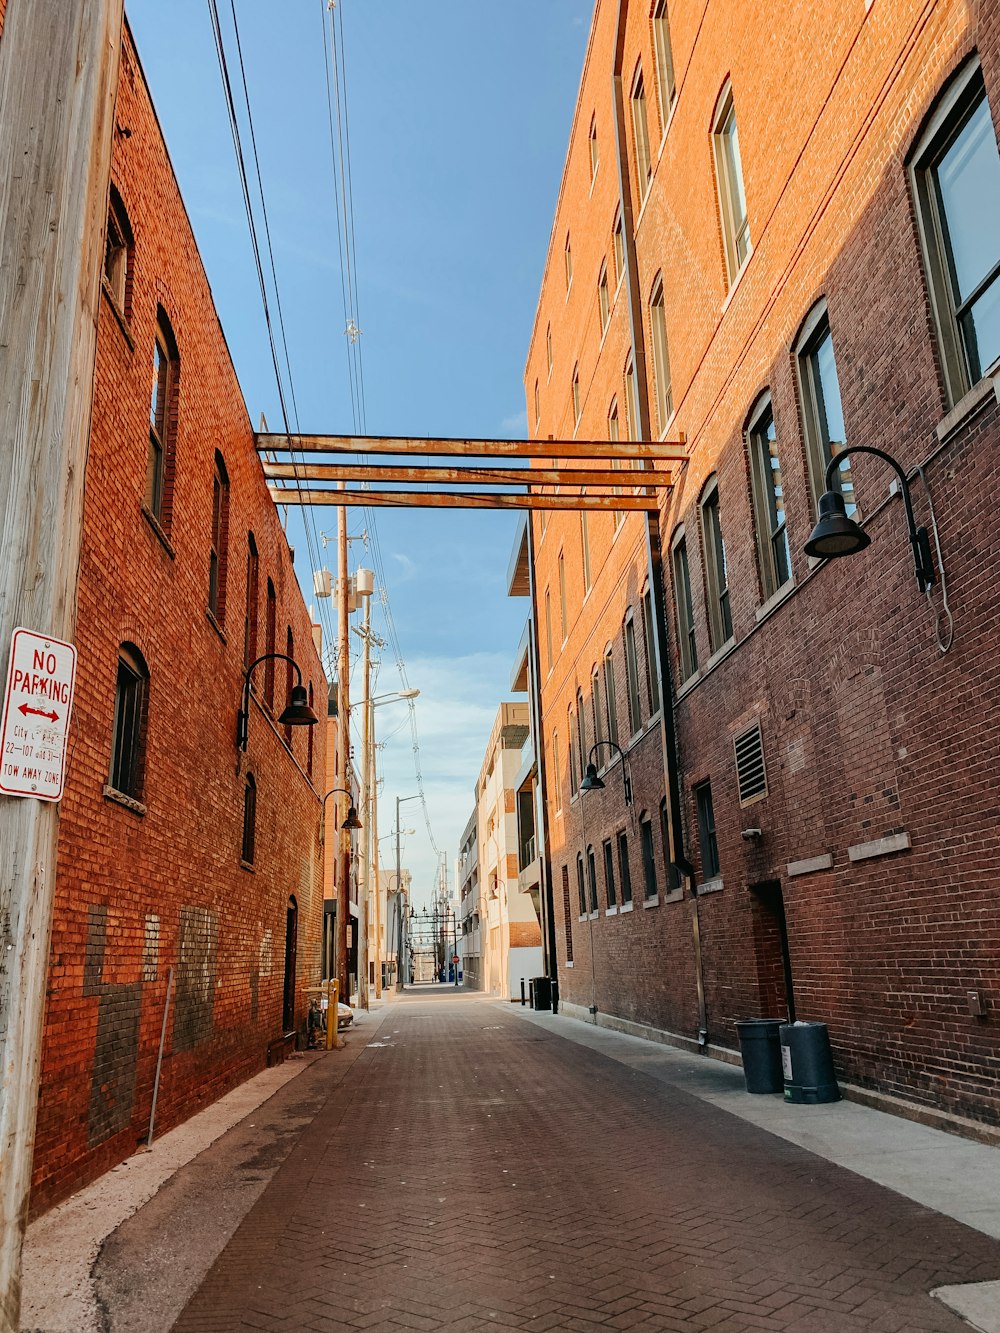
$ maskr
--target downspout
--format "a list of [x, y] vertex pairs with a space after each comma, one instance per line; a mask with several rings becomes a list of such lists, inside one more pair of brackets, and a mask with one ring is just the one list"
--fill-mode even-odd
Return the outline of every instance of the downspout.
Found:
[[[694, 868], [685, 854], [675, 718], [668, 643], [659, 511], [646, 513], [647, 560], [654, 626], [655, 663], [661, 686], [661, 737], [665, 790], [667, 796], [671, 865], [694, 891]], [[615, 138], [623, 232], [631, 346], [636, 404], [640, 439], [651, 440], [647, 367], [628, 160], [625, 102], [622, 79], [628, 0], [618, 0], [616, 41], [613, 71], [613, 94]], [[698, 897], [693, 891], [692, 934], [694, 948], [699, 1028], [698, 1047], [706, 1049], [708, 1036]]]
[[535, 822], [540, 864], [540, 903], [542, 912], [543, 970], [556, 986], [558, 980], [553, 893], [548, 845], [548, 812], [539, 691], [540, 671], [540, 656], [538, 644], [538, 610], [536, 596], [533, 521], [533, 515], [530, 511], [526, 517], [530, 611], [530, 650], [529, 695], [538, 787], [538, 796], [535, 801]]

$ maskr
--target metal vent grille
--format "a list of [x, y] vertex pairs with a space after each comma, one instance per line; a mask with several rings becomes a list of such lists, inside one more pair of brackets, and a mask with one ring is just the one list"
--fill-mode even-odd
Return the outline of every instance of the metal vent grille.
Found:
[[751, 804], [767, 795], [767, 783], [760, 726], [757, 721], [752, 727], [743, 732], [734, 739], [735, 758], [739, 790], [739, 799], [741, 807]]

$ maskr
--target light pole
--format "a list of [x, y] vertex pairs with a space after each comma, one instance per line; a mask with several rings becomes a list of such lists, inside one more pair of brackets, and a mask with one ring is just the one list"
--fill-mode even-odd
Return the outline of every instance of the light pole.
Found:
[[[395, 824], [396, 844], [396, 874], [397, 892], [402, 895], [401, 876], [400, 817], [400, 806], [404, 803], [422, 798], [422, 793], [418, 793], [405, 797], [396, 797], [396, 820]], [[402, 991], [404, 984], [403, 980], [405, 960], [403, 918], [400, 914], [400, 930], [397, 954], [397, 991]]]
[[599, 910], [597, 899], [596, 860], [592, 863], [590, 849], [587, 843], [586, 824], [583, 795], [592, 791], [604, 789], [605, 784], [598, 774], [594, 758], [601, 747], [606, 746], [615, 750], [621, 758], [625, 806], [631, 807], [633, 799], [632, 786], [626, 753], [617, 742], [610, 740], [598, 740], [590, 749], [584, 777], [580, 784], [581, 802], [580, 806], [583, 837], [583, 854], [585, 865], [585, 881], [590, 891], [590, 902], [588, 906], [588, 919], [590, 930], [592, 985], [592, 1001], [590, 1012], [596, 1025], [598, 1011], [596, 993], [596, 964], [593, 927], [594, 913]]

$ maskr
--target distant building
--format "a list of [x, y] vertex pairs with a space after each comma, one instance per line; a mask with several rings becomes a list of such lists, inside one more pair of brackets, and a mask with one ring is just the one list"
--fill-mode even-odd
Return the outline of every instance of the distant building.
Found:
[[[535, 440], [687, 440], [688, 462], [673, 467], [654, 517], [535, 513], [532, 522], [541, 732], [559, 986], [567, 1012], [724, 1053], [736, 1047], [735, 1019], [787, 1014], [828, 1022], [838, 1069], [847, 1086], [1000, 1124], [996, 1061], [998, 912], [996, 491], [1000, 461], [1000, 234], [994, 220], [1000, 197], [1000, 7], [942, 0], [932, 5], [834, 4], [772, 6], [758, 23], [726, 6], [597, 2], [524, 376], [530, 433]], [[826, 562], [804, 554], [828, 475], [848, 514], [863, 522], [870, 550]], [[857, 445], [887, 449], [911, 480], [917, 523], [925, 526], [937, 581], [926, 597], [916, 581], [897, 478], [885, 461], [849, 451]], [[603, 788], [581, 785], [591, 758]]]
[[307, 986], [319, 979], [322, 911], [319, 840], [325, 728], [279, 725], [295, 672], [284, 660], [264, 662], [253, 672], [246, 753], [236, 749], [236, 723], [246, 668], [262, 653], [294, 656], [314, 709], [321, 714], [327, 689], [316, 638], [293, 571], [292, 556], [262, 474], [251, 425], [130, 32], [126, 25], [117, 100], [78, 593], [78, 675], [68, 779], [62, 804], [31, 1205], [36, 1214], [131, 1154], [148, 1132], [163, 1020], [167, 1027], [155, 1114], [158, 1133], [179, 1123], [281, 1054], [305, 1022]]

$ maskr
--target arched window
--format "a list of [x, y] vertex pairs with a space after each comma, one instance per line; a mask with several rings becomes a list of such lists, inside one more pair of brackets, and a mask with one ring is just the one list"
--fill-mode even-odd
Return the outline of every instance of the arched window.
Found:
[[674, 535], [671, 546], [671, 559], [681, 683], [685, 682], [697, 669], [698, 661], [694, 627], [694, 618], [689, 563], [684, 527], [679, 527]]
[[607, 263], [602, 264], [599, 276], [598, 291], [598, 299], [600, 324], [602, 335], [607, 328], [610, 318], [610, 296]]
[[652, 822], [648, 813], [643, 811], [639, 820], [644, 882], [644, 900], [649, 901], [657, 897], [658, 891], [655, 862], [655, 855]]
[[259, 557], [253, 532], [249, 532], [247, 540], [248, 548], [247, 553], [244, 640], [244, 670], [248, 669], [251, 663], [256, 660], [257, 654]]
[[580, 512], [581, 536], [582, 566], [585, 592], [589, 592], [592, 584], [592, 577], [591, 554], [589, 535], [589, 512], [582, 508]]
[[567, 717], [568, 758], [570, 789], [571, 799], [576, 796], [578, 789], [578, 756], [576, 738], [576, 729], [573, 714], [573, 706], [569, 705]]
[[161, 308], [158, 313], [153, 362], [153, 383], [150, 407], [150, 419], [145, 502], [148, 511], [162, 530], [169, 535], [173, 496], [174, 454], [177, 420], [177, 400], [179, 380], [179, 358], [173, 334], [165, 313]]
[[719, 651], [733, 636], [727, 563], [721, 523], [718, 481], [714, 474], [704, 488], [700, 505], [706, 576], [706, 599], [708, 606], [710, 638], [713, 653]]
[[118, 192], [112, 184], [110, 189], [103, 276], [105, 289], [122, 317], [128, 322], [131, 318], [132, 296], [132, 258], [134, 250], [133, 234], [125, 208]]
[[763, 599], [767, 600], [791, 579], [791, 557], [786, 525], [784, 487], [774, 415], [770, 395], [765, 395], [753, 412], [746, 433], [751, 475], [753, 507]]
[[144, 778], [147, 720], [149, 670], [139, 650], [132, 643], [123, 643], [119, 649], [109, 777], [109, 785], [114, 791], [137, 801], [142, 797]]
[[576, 697], [576, 715], [579, 761], [579, 777], [584, 775], [588, 753], [587, 749], [586, 718], [583, 703], [582, 691], [578, 689]]
[[[314, 736], [315, 728], [309, 725], [306, 729], [308, 734], [307, 745], [307, 774], [311, 778], [313, 774], [314, 746]], [[310, 680], [308, 687], [308, 702], [310, 709], [312, 709], [314, 696], [313, 685]]]
[[652, 13], [652, 23], [661, 124], [665, 131], [676, 93], [667, 4], [667, 0], [656, 0]]
[[[275, 589], [272, 581], [269, 577], [267, 586], [265, 654], [274, 654], [276, 650], [276, 600]], [[269, 656], [264, 665], [265, 672], [264, 701], [267, 707], [273, 711], [274, 701], [275, 662], [273, 657]]]
[[574, 365], [572, 376], [571, 389], [574, 420], [574, 429], [579, 423], [582, 409], [578, 365]]
[[537, 377], [534, 384], [534, 406], [535, 422], [537, 426], [540, 419], [540, 399], [539, 382]]
[[224, 461], [220, 452], [216, 451], [213, 478], [213, 501], [211, 543], [210, 547], [208, 609], [220, 626], [224, 623], [225, 614], [229, 513], [229, 483]]
[[618, 745], [618, 732], [617, 704], [613, 654], [613, 646], [609, 643], [606, 647], [603, 662], [604, 684], [604, 690], [607, 724], [607, 738]]
[[589, 891], [589, 907], [591, 913], [598, 913], [598, 893], [595, 855], [593, 846], [587, 845], [587, 875]]
[[[290, 699], [294, 678], [292, 662], [285, 660], [285, 691], [282, 706], [282, 712]], [[286, 634], [286, 645], [285, 650], [286, 658], [294, 659], [294, 642], [293, 631], [289, 625]], [[285, 744], [292, 749], [292, 728], [289, 724], [284, 729]]]
[[[826, 302], [821, 300], [813, 309], [803, 324], [795, 347], [809, 472], [815, 506], [826, 488], [825, 477], [827, 465], [847, 446], [846, 432], [833, 339]], [[840, 461], [831, 483], [843, 496], [847, 515], [858, 521], [850, 455]]]
[[565, 274], [567, 294], [572, 284], [573, 274], [573, 268], [571, 238], [567, 232], [564, 250]]
[[628, 704], [630, 735], [638, 734], [642, 724], [640, 705], [638, 661], [635, 637], [635, 629], [633, 613], [630, 608], [625, 619], [623, 627], [623, 637], [625, 650], [626, 673], [628, 692]]
[[579, 905], [579, 913], [581, 917], [585, 917], [588, 911], [587, 904], [587, 895], [584, 874], [584, 865], [582, 853], [578, 853], [577, 858], [577, 870]]
[[553, 366], [553, 348], [552, 343], [551, 324], [546, 327], [546, 344], [547, 372], [550, 377]]
[[661, 278], [657, 278], [650, 301], [650, 326], [657, 422], [660, 435], [664, 432], [673, 413], [672, 391], [665, 314], [663, 283]]
[[652, 174], [647, 105], [641, 65], [637, 69], [633, 82], [631, 96], [636, 174], [640, 201], [644, 199], [648, 189]]
[[590, 125], [589, 136], [589, 144], [591, 171], [591, 179], [592, 183], [596, 176], [599, 164], [598, 138], [596, 120], [596, 112], [592, 117]]
[[254, 865], [255, 853], [256, 806], [256, 782], [252, 773], [247, 773], [244, 786], [243, 827], [241, 860], [244, 865], [249, 866]]
[[712, 128], [712, 133], [728, 283], [732, 285], [743, 264], [750, 256], [752, 248], [733, 93], [731, 83], [727, 80], [718, 101]]

